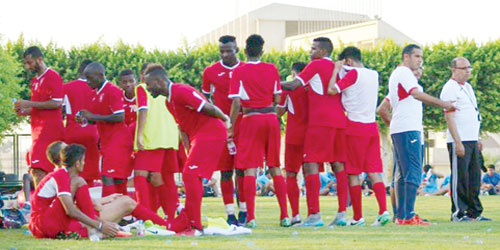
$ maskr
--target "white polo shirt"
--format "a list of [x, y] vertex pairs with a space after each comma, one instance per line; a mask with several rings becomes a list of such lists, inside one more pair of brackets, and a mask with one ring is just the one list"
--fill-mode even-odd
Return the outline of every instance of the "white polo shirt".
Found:
[[[440, 96], [443, 101], [454, 101], [454, 106], [458, 109], [454, 111], [451, 111], [455, 113], [455, 122], [458, 134], [459, 134], [461, 141], [476, 141], [479, 139], [480, 127], [479, 111], [478, 109], [476, 97], [472, 86], [466, 82], [463, 84], [459, 83], [453, 79], [451, 79], [443, 86]], [[447, 143], [455, 142], [454, 141], [448, 128], [447, 131]]]
[[392, 110], [392, 116], [390, 126], [390, 134], [393, 134], [410, 131], [423, 131], [423, 109], [422, 102], [414, 98], [409, 94], [415, 89], [423, 91], [412, 71], [407, 66], [398, 66], [391, 74], [389, 81], [389, 97]]

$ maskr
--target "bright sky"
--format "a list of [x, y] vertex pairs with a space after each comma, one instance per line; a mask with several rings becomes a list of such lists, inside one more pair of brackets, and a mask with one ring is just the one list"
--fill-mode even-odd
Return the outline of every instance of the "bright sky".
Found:
[[[500, 39], [500, 17], [498, 13], [500, 2], [493, 0], [422, 0], [418, 1], [398, 0], [257, 0], [189, 0], [173, 1], [137, 0], [44, 0], [14, 0], [0, 3], [0, 28], [1, 44], [8, 40], [16, 40], [22, 32], [27, 40], [37, 40], [44, 44], [53, 41], [66, 48], [94, 42], [100, 40], [109, 44], [113, 44], [120, 39], [129, 44], [141, 44], [149, 49], [155, 48], [171, 50], [181, 46], [183, 38], [191, 43], [198, 37], [249, 11], [274, 2], [319, 8], [348, 10], [355, 9], [371, 15], [380, 14], [382, 19], [418, 42], [424, 44], [442, 41], [455, 41], [461, 38], [469, 38], [481, 43], [490, 40]], [[377, 9], [373, 1], [381, 1]]]

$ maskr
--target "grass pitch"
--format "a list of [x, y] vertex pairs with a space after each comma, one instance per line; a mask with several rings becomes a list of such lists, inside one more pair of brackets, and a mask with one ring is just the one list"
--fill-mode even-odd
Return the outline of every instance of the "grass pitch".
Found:
[[[500, 196], [481, 196], [485, 211], [482, 215], [492, 218], [493, 222], [450, 223], [450, 197], [417, 197], [417, 210], [421, 217], [429, 219], [434, 225], [425, 227], [421, 226], [397, 226], [391, 223], [383, 227], [374, 227], [368, 226], [374, 221], [377, 211], [376, 201], [374, 197], [363, 197], [364, 216], [368, 225], [364, 227], [340, 227], [330, 228], [326, 226], [319, 228], [279, 228], [279, 211], [276, 197], [260, 197], [256, 199], [257, 219], [258, 227], [254, 230], [252, 235], [227, 237], [219, 236], [187, 237], [166, 237], [152, 236], [105, 240], [98, 242], [91, 242], [87, 239], [81, 240], [58, 240], [36, 239], [21, 229], [13, 230], [0, 230], [0, 249], [151, 249], [249, 249], [253, 250], [268, 249], [417, 249], [500, 249]], [[205, 198], [203, 204], [203, 214], [212, 218], [225, 217], [224, 209], [221, 198]], [[336, 197], [321, 197], [321, 208], [325, 224], [329, 224], [336, 214], [337, 202]], [[305, 216], [305, 198], [301, 197], [301, 214]], [[351, 216], [349, 208], [347, 216]]]

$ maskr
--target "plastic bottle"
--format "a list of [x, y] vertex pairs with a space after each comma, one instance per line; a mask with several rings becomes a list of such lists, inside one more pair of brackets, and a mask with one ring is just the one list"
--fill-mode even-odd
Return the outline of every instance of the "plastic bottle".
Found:
[[233, 140], [234, 139], [228, 139], [227, 142], [227, 147], [230, 155], [235, 155], [237, 151], [236, 145], [235, 144]]
[[76, 116], [76, 118], [80, 120], [80, 126], [82, 127], [86, 127], [88, 124], [88, 120], [85, 118], [81, 116], [81, 111], [77, 112], [75, 116]]

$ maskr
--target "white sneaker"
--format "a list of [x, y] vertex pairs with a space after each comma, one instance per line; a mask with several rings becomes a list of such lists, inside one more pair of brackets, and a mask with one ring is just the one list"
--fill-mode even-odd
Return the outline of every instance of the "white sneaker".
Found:
[[365, 224], [365, 220], [364, 218], [360, 218], [359, 220], [350, 219], [347, 224], [347, 225], [352, 226], [364, 226]]
[[165, 236], [169, 236], [177, 234], [173, 231], [171, 231], [159, 228], [154, 226], [151, 226], [146, 229], [146, 235], [150, 235]]
[[371, 226], [383, 226], [389, 222], [390, 220], [390, 216], [388, 211], [385, 211], [385, 212], [378, 216], [377, 217], [374, 222]]

